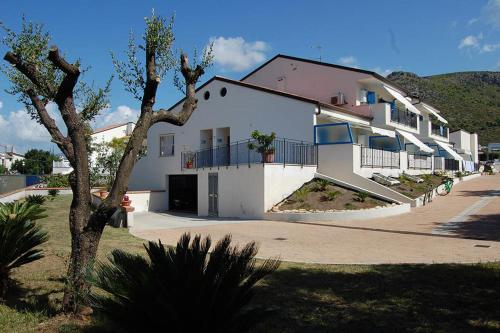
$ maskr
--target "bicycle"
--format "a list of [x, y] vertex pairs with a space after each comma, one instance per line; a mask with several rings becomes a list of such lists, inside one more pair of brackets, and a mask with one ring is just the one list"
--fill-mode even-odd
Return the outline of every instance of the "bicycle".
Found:
[[448, 178], [443, 179], [442, 183], [440, 184], [444, 186], [439, 186], [436, 190], [437, 194], [444, 196], [450, 193], [452, 189], [454, 183], [452, 178]]

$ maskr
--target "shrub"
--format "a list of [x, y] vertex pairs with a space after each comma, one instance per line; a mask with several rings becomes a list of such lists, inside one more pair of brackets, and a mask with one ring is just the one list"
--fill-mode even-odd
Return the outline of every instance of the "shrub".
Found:
[[461, 181], [464, 175], [461, 171], [457, 171], [455, 174], [455, 177], [459, 178]]
[[52, 188], [50, 187], [57, 188], [65, 188], [70, 186], [69, 184], [68, 175], [56, 174], [52, 175], [42, 176], [42, 182], [46, 184], [47, 187]]
[[10, 278], [10, 274], [13, 269], [37, 260], [43, 257], [41, 249], [36, 248], [48, 240], [47, 233], [42, 230], [34, 221], [47, 216], [43, 214], [44, 210], [38, 205], [27, 202], [22, 203], [16, 202], [17, 203], [0, 204], [0, 299], [5, 298]]
[[45, 198], [43, 195], [28, 195], [25, 200], [31, 204], [43, 205], [44, 204], [46, 199]]
[[368, 197], [370, 196], [369, 193], [361, 191], [354, 194], [356, 195], [356, 199], [360, 202], [365, 202]]
[[324, 179], [316, 179], [314, 183], [312, 189], [315, 192], [321, 192], [325, 191], [330, 183], [330, 182]]
[[262, 308], [249, 306], [255, 291], [254, 285], [263, 278], [277, 269], [279, 265], [279, 260], [269, 259], [257, 267], [254, 257], [257, 253], [257, 247], [254, 242], [249, 243], [241, 249], [231, 246], [231, 236], [227, 235], [217, 243], [210, 254], [211, 242], [210, 236], [203, 239], [198, 235], [191, 240], [190, 234], [183, 234], [175, 247], [166, 247], [161, 243], [150, 242], [145, 246], [147, 253], [147, 259], [142, 256], [127, 253], [121, 250], [114, 250], [109, 258], [110, 263], [98, 263], [96, 267], [95, 285], [108, 294], [96, 292], [90, 296], [93, 306], [112, 322], [123, 330], [134, 332], [246, 332], [263, 320], [271, 311]]
[[48, 191], [49, 197], [50, 195], [53, 199], [54, 198], [59, 194], [59, 190], [57, 189], [49, 189]]
[[327, 191], [322, 197], [323, 200], [326, 201], [334, 201], [340, 193], [339, 191]]
[[303, 202], [305, 201], [310, 190], [306, 187], [303, 187], [295, 191], [294, 196], [293, 196], [295, 200], [299, 202]]

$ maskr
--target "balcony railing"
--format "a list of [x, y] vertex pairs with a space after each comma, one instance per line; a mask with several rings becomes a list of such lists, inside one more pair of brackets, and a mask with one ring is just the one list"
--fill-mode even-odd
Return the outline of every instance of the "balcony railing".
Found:
[[418, 115], [405, 109], [401, 109], [396, 106], [393, 104], [391, 104], [391, 113], [390, 118], [391, 122], [394, 122], [409, 127], [416, 129], [417, 129]]
[[377, 149], [361, 146], [361, 167], [380, 168], [400, 168], [400, 153], [392, 151]]
[[432, 169], [432, 156], [416, 154], [408, 154], [408, 168], [411, 169], [428, 170]]
[[194, 152], [182, 152], [181, 157], [181, 169], [191, 169], [208, 168], [226, 166], [235, 166], [270, 163], [271, 164], [296, 165], [309, 166], [317, 165], [317, 146], [311, 143], [281, 138], [274, 140], [272, 146], [275, 152], [265, 155], [260, 153], [255, 150], [248, 147], [251, 143], [257, 144], [254, 140], [239, 141], [226, 146], [222, 146], [201, 150]]
[[454, 171], [458, 171], [459, 169], [459, 161], [454, 159], [445, 159], [445, 170]]
[[431, 123], [431, 134], [433, 135], [442, 137], [447, 138], [448, 136], [448, 132], [447, 127]]

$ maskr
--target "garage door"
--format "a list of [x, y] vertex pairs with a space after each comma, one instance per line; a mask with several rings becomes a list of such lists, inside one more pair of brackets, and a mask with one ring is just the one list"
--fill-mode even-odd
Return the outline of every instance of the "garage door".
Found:
[[197, 213], [197, 202], [198, 198], [197, 191], [198, 188], [197, 183], [197, 175], [169, 175], [169, 209], [173, 211], [180, 211], [184, 212]]

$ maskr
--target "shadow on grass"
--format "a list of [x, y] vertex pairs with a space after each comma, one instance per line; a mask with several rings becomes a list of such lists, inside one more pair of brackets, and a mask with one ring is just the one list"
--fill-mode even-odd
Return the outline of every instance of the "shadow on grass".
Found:
[[491, 332], [500, 330], [500, 264], [485, 265], [391, 265], [369, 266], [331, 266], [326, 269], [317, 269], [294, 267], [281, 269], [269, 277], [257, 293], [256, 302], [272, 307], [279, 307], [278, 315], [271, 321], [259, 327], [259, 332], [432, 332], [440, 331], [449, 332]]
[[33, 289], [22, 287], [19, 283], [14, 280], [10, 280], [10, 283], [5, 302], [6, 305], [19, 311], [28, 312], [38, 312], [43, 313], [48, 316], [54, 316], [59, 310], [56, 304], [53, 303], [50, 299], [51, 295], [59, 293], [63, 291], [62, 289], [57, 289], [49, 291], [48, 292], [41, 289]]

